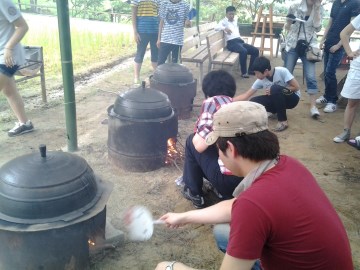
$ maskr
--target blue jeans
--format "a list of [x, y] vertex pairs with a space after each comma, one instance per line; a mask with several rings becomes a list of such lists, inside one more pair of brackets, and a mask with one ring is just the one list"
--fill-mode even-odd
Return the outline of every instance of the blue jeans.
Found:
[[164, 64], [169, 54], [171, 53], [172, 57], [172, 63], [176, 63], [178, 62], [179, 52], [181, 51], [182, 47], [181, 45], [177, 45], [168, 43], [165, 43], [161, 42], [160, 44], [158, 60], [158, 65]]
[[304, 70], [307, 88], [307, 93], [310, 95], [314, 95], [318, 93], [318, 89], [316, 77], [315, 63], [308, 61], [305, 56], [300, 57], [295, 50], [296, 49], [290, 49], [289, 52], [285, 52], [285, 67], [293, 74], [294, 69], [298, 59], [300, 58], [303, 64], [303, 68]]
[[16, 72], [19, 68], [19, 66], [17, 65], [11, 66], [13, 67], [8, 67], [4, 64], [0, 64], [0, 73], [6, 75], [6, 76], [11, 78], [12, 77], [13, 77]]
[[217, 147], [214, 145], [209, 146], [204, 152], [200, 153], [196, 150], [192, 141], [194, 134], [192, 134], [186, 139], [185, 152], [185, 158], [183, 175], [183, 179], [186, 187], [188, 187], [193, 195], [202, 195], [203, 178], [205, 177], [217, 190], [223, 197], [225, 199], [233, 198], [232, 194], [234, 190], [243, 178], [232, 175], [226, 175], [221, 173], [218, 161], [219, 156]]
[[143, 60], [146, 50], [148, 44], [150, 43], [151, 57], [151, 62], [157, 63], [158, 59], [158, 53], [157, 42], [158, 34], [156, 33], [139, 33], [140, 39], [141, 39], [139, 43], [138, 45], [137, 43], [137, 50], [134, 61], [139, 64], [143, 62]]
[[[214, 237], [216, 242], [219, 249], [220, 250], [224, 253], [226, 252], [227, 245], [228, 245], [230, 230], [230, 225], [227, 223], [223, 224], [216, 224], [213, 229]], [[259, 260], [256, 260], [255, 264], [253, 265], [252, 270], [262, 270], [261, 265]]]
[[327, 101], [329, 103], [337, 104], [336, 103], [338, 99], [337, 92], [337, 85], [336, 70], [344, 54], [344, 50], [342, 47], [334, 53], [330, 53], [328, 48], [325, 48], [324, 53], [324, 74], [325, 90], [324, 97]]
[[[234, 38], [236, 39], [228, 40], [227, 43], [227, 49], [232, 52], [236, 52], [239, 53], [239, 59], [241, 71], [242, 74], [251, 73], [253, 72], [252, 66], [255, 59], [255, 58], [259, 56], [259, 50], [255, 47], [249, 44], [245, 43], [242, 39], [238, 38]], [[247, 72], [247, 64], [246, 66], [247, 59], [247, 55], [251, 55], [250, 56], [249, 68]]]

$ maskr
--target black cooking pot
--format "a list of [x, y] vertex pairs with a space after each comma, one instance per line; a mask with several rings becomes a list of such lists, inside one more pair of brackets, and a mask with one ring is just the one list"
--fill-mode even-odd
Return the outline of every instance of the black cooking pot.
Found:
[[0, 218], [7, 221], [13, 222], [30, 224], [60, 220], [64, 219], [64, 215], [74, 218], [82, 215], [83, 212], [91, 208], [99, 200], [97, 185], [97, 181], [93, 171], [84, 159], [78, 156], [68, 153], [52, 151], [42, 155], [37, 153], [25, 155], [14, 159], [2, 166], [0, 172]]
[[193, 77], [189, 69], [183, 65], [174, 63], [165, 63], [157, 67], [154, 73], [150, 78], [150, 86], [155, 89], [159, 90], [167, 95], [176, 114], [179, 119], [187, 119], [191, 117], [191, 113], [193, 104], [194, 97], [196, 96], [196, 92], [197, 82]]
[[109, 121], [108, 126], [108, 151], [110, 160], [117, 166], [127, 170], [144, 172], [154, 170], [164, 165], [167, 152], [167, 142], [169, 138], [173, 138], [177, 136], [178, 126], [178, 122], [167, 95], [157, 90], [150, 88], [145, 88], [145, 83], [143, 86], [135, 89], [132, 89], [118, 96], [114, 104], [108, 108]]

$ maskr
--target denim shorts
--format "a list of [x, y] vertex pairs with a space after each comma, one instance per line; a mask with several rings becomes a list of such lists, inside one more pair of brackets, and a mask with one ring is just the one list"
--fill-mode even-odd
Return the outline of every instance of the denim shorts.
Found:
[[0, 64], [0, 73], [5, 75], [9, 77], [13, 77], [16, 72], [17, 71], [19, 67], [18, 65], [14, 65], [13, 67], [8, 67], [5, 65], [4, 64]]

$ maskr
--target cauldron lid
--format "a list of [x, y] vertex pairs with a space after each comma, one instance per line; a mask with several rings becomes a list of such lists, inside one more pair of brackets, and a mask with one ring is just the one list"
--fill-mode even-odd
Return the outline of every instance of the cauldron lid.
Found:
[[76, 155], [59, 151], [51, 151], [46, 154], [46, 146], [40, 145], [41, 155], [38, 153], [23, 155], [8, 162], [0, 168], [0, 219], [13, 222], [14, 219], [18, 221], [23, 219], [25, 223], [33, 223], [28, 220], [53, 220], [68, 214], [75, 215], [74, 213], [80, 209], [90, 208], [94, 205], [90, 206], [97, 194], [97, 185], [96, 178], [92, 170], [84, 159]]
[[170, 102], [167, 95], [155, 89], [145, 87], [145, 81], [142, 86], [128, 91], [118, 96], [116, 100], [113, 108], [113, 112], [118, 116], [130, 119], [159, 119], [168, 117], [173, 114], [173, 110]]
[[164, 63], [166, 64], [159, 65], [156, 69], [153, 76], [153, 79], [159, 82], [172, 84], [187, 83], [191, 83], [194, 81], [193, 76], [189, 69], [183, 65], [175, 63]]

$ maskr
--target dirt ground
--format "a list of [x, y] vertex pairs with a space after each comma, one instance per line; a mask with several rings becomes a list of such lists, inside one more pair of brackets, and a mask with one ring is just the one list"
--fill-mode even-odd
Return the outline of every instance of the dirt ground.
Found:
[[[193, 209], [191, 203], [183, 198], [174, 181], [181, 173], [177, 166], [169, 165], [155, 171], [144, 173], [131, 173], [120, 169], [111, 164], [108, 159], [107, 144], [108, 128], [106, 124], [107, 114], [107, 107], [113, 104], [116, 98], [116, 94], [130, 89], [132, 78], [131, 59], [122, 64], [76, 86], [77, 110], [77, 129], [79, 150], [74, 153], [85, 158], [96, 173], [103, 179], [114, 183], [114, 187], [107, 206], [107, 213], [116, 227], [124, 230], [120, 214], [131, 205], [146, 205], [156, 218], [169, 211], [179, 212]], [[340, 144], [333, 143], [332, 138], [342, 130], [344, 107], [340, 107], [335, 113], [329, 114], [322, 113], [320, 120], [312, 120], [309, 115], [309, 103], [306, 95], [303, 90], [301, 101], [295, 109], [288, 111], [290, 129], [278, 134], [281, 145], [281, 153], [296, 157], [310, 169], [334, 205], [345, 226], [350, 239], [355, 269], [360, 269], [360, 152], [344, 143]], [[216, 248], [212, 235], [212, 227], [208, 225], [194, 225], [176, 230], [170, 230], [157, 224], [153, 236], [148, 242], [132, 243], [128, 241], [114, 250], [107, 250], [92, 257], [90, 269], [153, 269], [160, 260], [178, 260], [202, 269], [218, 269], [223, 256]], [[5, 132], [12, 127], [13, 122], [0, 122], [0, 165], [20, 155], [38, 151], [39, 144], [46, 144], [49, 150], [67, 151], [65, 119], [64, 106], [51, 102], [47, 105], [42, 105], [39, 98], [30, 98], [25, 101], [29, 116], [35, 125], [37, 131], [10, 139]], [[192, 131], [203, 96], [199, 84], [191, 119], [179, 120], [179, 142], [183, 144], [188, 134]], [[255, 78], [242, 79], [235, 70], [239, 94], [248, 89]], [[50, 101], [62, 100], [62, 94], [57, 91], [49, 91], [48, 96]], [[302, 86], [302, 66], [295, 68], [295, 75]], [[353, 135], [360, 131], [360, 119], [358, 114], [353, 129]], [[151, 74], [147, 63], [143, 69], [144, 78]], [[198, 74], [198, 67], [189, 65], [196, 78]], [[272, 61], [274, 65], [282, 65], [280, 57]], [[339, 69], [338, 79], [347, 72]], [[319, 88], [323, 90], [323, 82], [319, 79]], [[270, 127], [276, 124], [275, 120], [270, 120]], [[322, 65], [318, 64], [319, 74]], [[180, 161], [178, 167], [183, 167]]]

